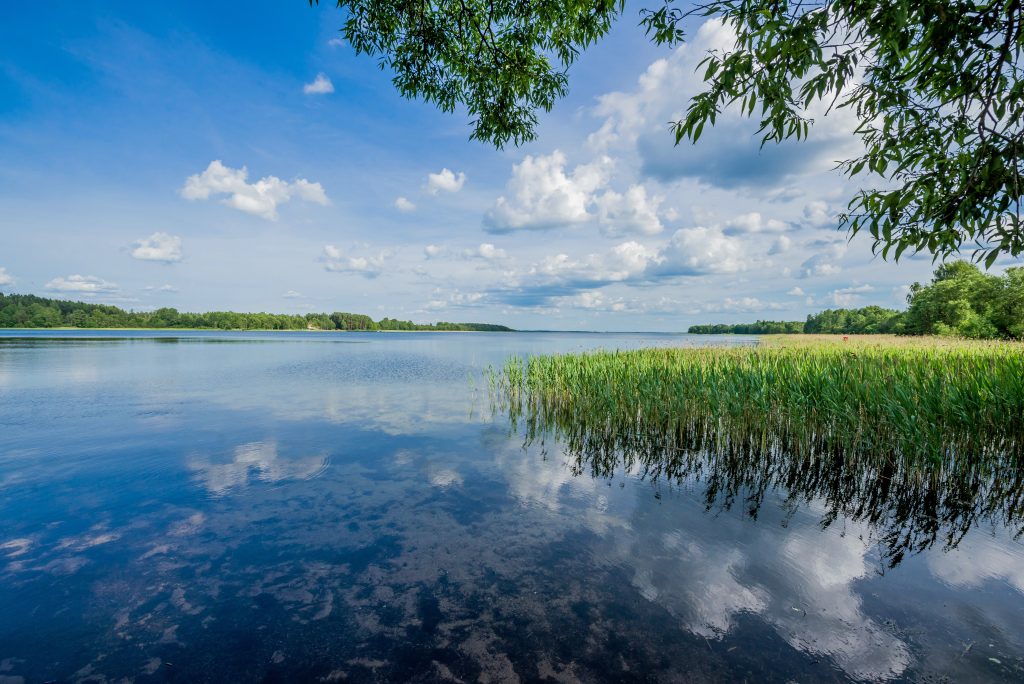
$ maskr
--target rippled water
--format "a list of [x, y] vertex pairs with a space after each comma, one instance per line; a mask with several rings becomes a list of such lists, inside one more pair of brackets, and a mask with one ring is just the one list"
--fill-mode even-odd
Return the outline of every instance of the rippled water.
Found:
[[[0, 684], [24, 681], [620, 681], [1021, 681], [1024, 677], [1024, 566], [1019, 479], [994, 489], [923, 487], [918, 498], [947, 497], [931, 505], [908, 504], [907, 487], [875, 486], [858, 473], [823, 484], [820, 477], [796, 477], [781, 464], [691, 455], [672, 479], [579, 452], [579, 445], [531, 439], [490, 410], [481, 370], [514, 354], [680, 344], [750, 342], [662, 335], [518, 334], [161, 334], [0, 332]], [[941, 517], [985, 505], [998, 513], [952, 522]], [[893, 558], [893, 535], [922, 533], [897, 558]], [[910, 506], [914, 529], [894, 525]]]

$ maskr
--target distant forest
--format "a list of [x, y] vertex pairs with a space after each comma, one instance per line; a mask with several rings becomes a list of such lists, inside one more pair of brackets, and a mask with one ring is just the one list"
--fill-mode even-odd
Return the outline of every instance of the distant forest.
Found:
[[761, 321], [745, 324], [692, 325], [687, 332], [698, 334], [797, 334], [801, 333], [943, 335], [981, 339], [1024, 339], [1024, 267], [1009, 268], [1003, 276], [985, 274], [973, 264], [959, 261], [942, 265], [936, 270], [930, 283], [925, 285], [915, 283], [908, 294], [908, 310], [900, 311], [874, 306], [855, 309], [832, 309], [809, 315], [806, 321]]
[[347, 331], [512, 331], [509, 327], [493, 324], [440, 322], [433, 324], [418, 324], [408, 321], [386, 318], [376, 321], [366, 315], [340, 312], [298, 315], [259, 313], [217, 312], [195, 313], [180, 312], [173, 308], [161, 308], [151, 312], [126, 311], [116, 306], [43, 298], [32, 295], [0, 294], [0, 328], [51, 328], [64, 327], [87, 328], [161, 328], [237, 330], [306, 330]]
[[694, 334], [799, 334], [803, 333], [854, 334], [894, 333], [896, 324], [902, 315], [900, 311], [874, 306], [855, 309], [831, 309], [809, 315], [806, 321], [775, 321], [759, 320], [753, 323], [693, 325], [687, 331]]

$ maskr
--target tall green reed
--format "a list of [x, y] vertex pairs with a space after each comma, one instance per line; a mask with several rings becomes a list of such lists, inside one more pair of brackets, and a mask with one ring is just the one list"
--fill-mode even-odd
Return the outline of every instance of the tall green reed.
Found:
[[947, 459], [1021, 455], [1024, 450], [1024, 350], [1013, 344], [919, 346], [818, 344], [786, 347], [693, 348], [614, 351], [510, 359], [501, 370], [491, 373], [492, 393], [515, 419], [526, 419], [528, 429], [549, 429], [574, 420], [584, 420], [605, 430], [624, 432], [655, 426], [680, 436], [686, 448], [727, 450], [737, 448], [779, 449], [799, 454], [830, 451], [851, 455], [886, 456], [939, 463]]
[[528, 443], [557, 436], [574, 474], [610, 478], [620, 469], [653, 482], [704, 481], [706, 506], [741, 504], [754, 516], [767, 492], [783, 489], [790, 505], [817, 500], [824, 508], [822, 524], [844, 517], [868, 520], [878, 530], [881, 553], [890, 565], [898, 564], [907, 552], [918, 552], [939, 542], [951, 548], [981, 520], [1006, 526], [1017, 536], [1024, 534], [1024, 350], [1017, 344], [862, 344], [854, 342], [737, 348], [658, 349], [509, 359], [502, 369], [489, 372], [492, 399], [524, 433]]

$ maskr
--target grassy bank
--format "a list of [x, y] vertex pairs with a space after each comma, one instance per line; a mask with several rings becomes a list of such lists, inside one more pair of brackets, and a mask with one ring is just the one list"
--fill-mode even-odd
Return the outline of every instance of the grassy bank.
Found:
[[896, 457], [905, 461], [940, 463], [962, 457], [1020, 457], [1024, 450], [1024, 346], [1017, 343], [973, 342], [928, 338], [806, 336], [777, 336], [751, 347], [707, 347], [607, 352], [512, 359], [490, 377], [494, 395], [515, 421], [523, 421], [530, 435], [552, 432], [611, 448], [649, 448], [730, 453], [757, 451], [810, 455], [827, 453], [844, 456]]

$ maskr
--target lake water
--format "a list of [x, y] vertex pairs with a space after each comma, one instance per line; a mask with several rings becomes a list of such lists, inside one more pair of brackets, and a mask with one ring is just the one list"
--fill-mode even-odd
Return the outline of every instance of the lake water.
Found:
[[878, 487], [855, 472], [822, 486], [822, 474], [757, 479], [758, 463], [696, 466], [671, 481], [638, 468], [598, 467], [552, 440], [527, 442], [502, 413], [492, 413], [481, 369], [517, 354], [666, 345], [752, 343], [750, 339], [634, 334], [399, 334], [22, 332], [0, 332], [0, 683], [138, 681], [592, 681], [789, 682], [869, 680], [942, 681], [1024, 681], [1024, 548], [1019, 478], [962, 487], [943, 482], [907, 497], [908, 485]]

